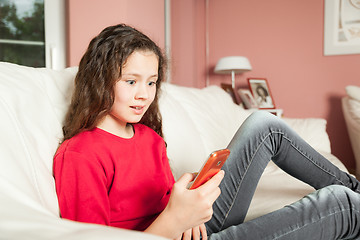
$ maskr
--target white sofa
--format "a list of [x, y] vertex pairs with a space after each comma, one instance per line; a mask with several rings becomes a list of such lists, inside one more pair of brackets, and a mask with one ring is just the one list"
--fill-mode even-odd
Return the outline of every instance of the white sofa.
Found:
[[[52, 158], [62, 134], [61, 130], [63, 117], [69, 102], [73, 79], [76, 73], [76, 68], [71, 68], [61, 71], [25, 67], [7, 63], [0, 63], [0, 111], [1, 115], [0, 138], [0, 239], [34, 239], [38, 240], [51, 239], [162, 239], [158, 237], [137, 232], [90, 224], [79, 223], [66, 220], [60, 218], [52, 171]], [[213, 86], [202, 89], [180, 87], [164, 83], [160, 106], [163, 117], [165, 139], [168, 144], [168, 156], [176, 179], [184, 172], [196, 172], [208, 154], [213, 150], [225, 147], [239, 126], [251, 112], [233, 103], [231, 99], [221, 88]], [[269, 164], [260, 182], [246, 219], [250, 219], [281, 207], [298, 199], [313, 190], [308, 186], [286, 175], [273, 164]], [[345, 169], [344, 165], [330, 153], [330, 144], [326, 129], [326, 121], [322, 119], [284, 119], [313, 146], [341, 168]]]
[[356, 176], [360, 177], [360, 86], [354, 86], [350, 85], [345, 88], [348, 95], [342, 98], [342, 107], [345, 121], [347, 128], [350, 141], [354, 155], [356, 163]]

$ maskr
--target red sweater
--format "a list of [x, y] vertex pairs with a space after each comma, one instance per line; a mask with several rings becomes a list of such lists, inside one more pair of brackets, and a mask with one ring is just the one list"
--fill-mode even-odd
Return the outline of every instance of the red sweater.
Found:
[[174, 180], [167, 158], [164, 140], [150, 128], [140, 124], [134, 124], [135, 135], [130, 139], [124, 139], [107, 132], [98, 128], [81, 133], [66, 141], [60, 146], [54, 157], [54, 175], [61, 216], [68, 219], [82, 222], [95, 223], [136, 230], [143, 230], [147, 228], [167, 205]]

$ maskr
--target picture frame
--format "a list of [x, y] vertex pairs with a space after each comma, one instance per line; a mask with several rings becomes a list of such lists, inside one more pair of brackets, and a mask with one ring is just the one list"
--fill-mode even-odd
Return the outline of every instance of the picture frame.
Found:
[[283, 116], [283, 110], [281, 109], [266, 109], [261, 111], [267, 111], [272, 114], [276, 116], [281, 117]]
[[270, 88], [268, 82], [266, 78], [248, 78], [248, 84], [252, 94], [257, 104], [259, 109], [275, 109], [275, 103], [271, 93]]
[[335, 55], [360, 54], [360, 0], [325, 0], [324, 9], [324, 56]]
[[243, 104], [246, 109], [257, 109], [258, 107], [258, 105], [249, 89], [246, 89], [241, 88], [237, 89], [238, 94]]
[[239, 104], [241, 103], [241, 100], [238, 94], [233, 88], [231, 84], [221, 83], [221, 88], [225, 90], [231, 97], [233, 99], [234, 103]]

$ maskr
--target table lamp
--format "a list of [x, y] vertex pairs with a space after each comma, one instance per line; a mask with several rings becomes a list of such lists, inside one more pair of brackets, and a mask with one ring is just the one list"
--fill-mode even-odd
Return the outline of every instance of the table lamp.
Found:
[[226, 57], [220, 58], [216, 65], [214, 71], [216, 73], [222, 74], [226, 74], [231, 73], [232, 79], [232, 88], [235, 89], [235, 73], [240, 73], [252, 70], [252, 68], [249, 61], [246, 57], [240, 56], [230, 56]]

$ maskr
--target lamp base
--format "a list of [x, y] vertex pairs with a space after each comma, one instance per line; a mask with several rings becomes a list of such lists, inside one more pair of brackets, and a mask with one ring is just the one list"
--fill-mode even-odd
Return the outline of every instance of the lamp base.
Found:
[[231, 71], [232, 83], [232, 87], [235, 91], [235, 71]]

